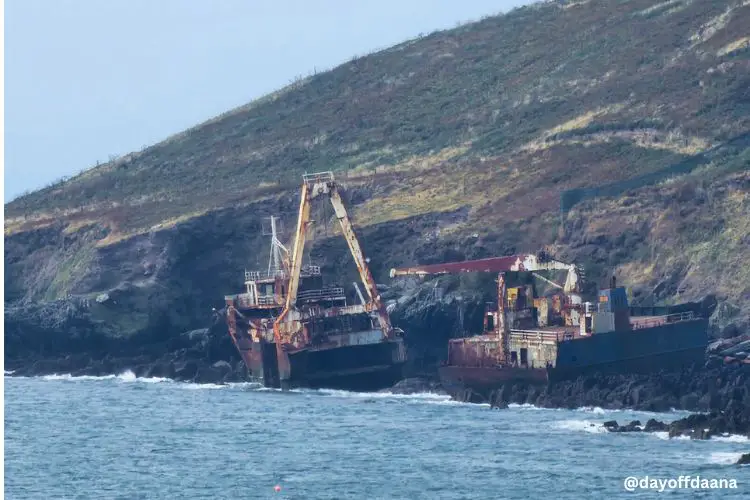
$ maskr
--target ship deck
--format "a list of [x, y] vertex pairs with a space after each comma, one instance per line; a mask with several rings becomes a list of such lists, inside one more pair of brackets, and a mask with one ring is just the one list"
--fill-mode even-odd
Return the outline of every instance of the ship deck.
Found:
[[[522, 339], [557, 340], [561, 341], [568, 339], [575, 338], [580, 336], [580, 327], [576, 326], [550, 326], [546, 327], [539, 327], [532, 329], [511, 329], [511, 337], [515, 339]], [[468, 337], [450, 339], [449, 342], [454, 343], [472, 343], [495, 342], [499, 340], [497, 335], [493, 334], [485, 334]]]

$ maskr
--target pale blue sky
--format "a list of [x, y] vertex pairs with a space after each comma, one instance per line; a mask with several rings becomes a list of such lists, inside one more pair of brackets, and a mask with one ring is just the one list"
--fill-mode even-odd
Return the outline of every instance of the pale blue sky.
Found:
[[430, 32], [531, 2], [527, 0], [45, 0], [5, 0], [5, 201], [26, 191], [37, 189], [60, 177], [73, 174], [113, 155], [134, 151], [287, 84], [297, 75], [306, 75], [314, 69], [329, 69], [353, 57]]

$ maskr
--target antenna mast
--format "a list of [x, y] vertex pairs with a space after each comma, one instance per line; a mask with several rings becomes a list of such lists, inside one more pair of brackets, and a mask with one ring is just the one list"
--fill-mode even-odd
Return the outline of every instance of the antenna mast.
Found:
[[283, 271], [282, 262], [282, 256], [281, 252], [288, 253], [288, 251], [278, 238], [277, 233], [277, 227], [276, 222], [278, 218], [274, 216], [270, 216], [270, 227], [271, 243], [268, 268], [268, 276], [274, 276]]

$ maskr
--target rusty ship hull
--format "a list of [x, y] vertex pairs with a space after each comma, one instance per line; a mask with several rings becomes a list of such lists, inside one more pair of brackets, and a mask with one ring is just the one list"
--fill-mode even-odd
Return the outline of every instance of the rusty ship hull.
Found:
[[[376, 343], [325, 348], [309, 348], [291, 352], [279, 352], [274, 342], [254, 342], [249, 338], [239, 344], [239, 349], [252, 380], [261, 383], [266, 387], [287, 389], [294, 388], [327, 388], [362, 392], [375, 391], [390, 387], [401, 379], [405, 357], [403, 343], [399, 341], [385, 341]], [[279, 355], [284, 357], [281, 366], [288, 365], [289, 375], [285, 380], [280, 379], [279, 364]]]
[[[531, 359], [524, 364], [509, 365], [492, 356], [492, 349], [486, 349], [487, 344], [498, 341], [484, 337], [475, 337], [476, 345], [468, 355], [466, 344], [454, 343], [451, 347], [454, 354], [457, 349], [463, 351], [463, 359], [450, 365], [451, 359], [438, 370], [441, 383], [445, 389], [453, 398], [464, 401], [490, 401], [492, 393], [509, 383], [519, 383], [539, 385], [594, 374], [647, 374], [662, 371], [679, 371], [704, 362], [708, 343], [708, 319], [700, 317], [671, 322], [667, 316], [662, 318], [649, 318], [663, 323], [638, 327], [637, 320], [632, 330], [607, 332], [585, 337], [560, 338], [554, 341], [555, 356], [553, 362], [540, 366]], [[511, 343], [520, 350], [525, 348], [533, 359], [533, 353], [543, 349], [544, 335], [549, 332], [540, 331], [535, 347], [529, 340], [530, 334], [511, 330]], [[490, 353], [483, 359], [479, 352]], [[525, 336], [526, 343], [520, 339]]]
[[443, 365], [438, 368], [439, 379], [443, 388], [453, 399], [464, 402], [483, 402], [490, 401], [493, 393], [508, 383], [519, 383], [539, 385], [547, 382], [548, 374], [546, 369], [532, 368], [524, 368], [499, 365], [491, 367], [475, 367]]

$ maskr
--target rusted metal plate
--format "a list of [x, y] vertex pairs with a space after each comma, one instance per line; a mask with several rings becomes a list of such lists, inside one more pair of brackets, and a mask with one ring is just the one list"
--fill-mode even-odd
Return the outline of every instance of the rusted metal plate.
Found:
[[324, 341], [319, 344], [327, 348], [360, 345], [373, 344], [383, 342], [384, 336], [380, 329], [376, 330], [361, 331], [334, 335], [326, 335]]
[[496, 338], [492, 339], [486, 337], [480, 338], [453, 339], [449, 341], [448, 363], [451, 365], [480, 367], [483, 366], [494, 366], [503, 363], [504, 359], [502, 345], [502, 341]]
[[458, 366], [445, 365], [439, 368], [440, 381], [452, 396], [456, 397], [454, 390], [460, 387], [471, 387], [475, 389], [497, 389], [502, 382], [520, 381], [543, 384], [548, 380], [548, 371], [544, 368], [529, 368], [505, 366], [480, 367]]

